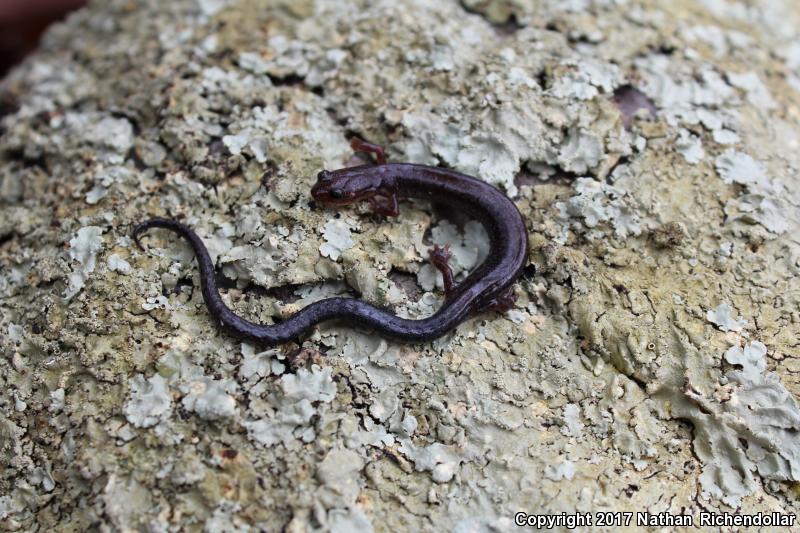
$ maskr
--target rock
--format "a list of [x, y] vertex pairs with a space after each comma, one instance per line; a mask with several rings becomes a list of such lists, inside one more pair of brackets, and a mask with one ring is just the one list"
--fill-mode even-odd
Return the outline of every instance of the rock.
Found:
[[[632, 3], [621, 0], [470, 0], [459, 2], [188, 0], [131, 3], [115, 0], [81, 10], [48, 31], [39, 50], [0, 82], [0, 382], [0, 526], [16, 530], [87, 529], [105, 522], [120, 530], [511, 530], [516, 511], [532, 514], [630, 510], [693, 515], [709, 509], [798, 514], [796, 483], [800, 474], [798, 340], [800, 336], [800, 187], [800, 47], [800, 13], [788, 2], [746, 3], [718, 0]], [[426, 254], [431, 244], [451, 244], [458, 280], [486, 255], [486, 233], [460, 213], [404, 201], [397, 219], [366, 216], [359, 206], [333, 212], [310, 205], [309, 190], [318, 171], [352, 164], [351, 135], [383, 144], [390, 159], [446, 166], [483, 178], [512, 196], [529, 225], [531, 252], [513, 311], [480, 314], [431, 344], [403, 345], [337, 323], [322, 325], [306, 338], [273, 349], [243, 344], [217, 328], [202, 300], [191, 249], [166, 231], [148, 231], [141, 251], [131, 240], [132, 225], [152, 216], [180, 217], [203, 237], [226, 284], [222, 297], [238, 314], [268, 324], [319, 298], [354, 294], [413, 319], [431, 313], [443, 299]]]

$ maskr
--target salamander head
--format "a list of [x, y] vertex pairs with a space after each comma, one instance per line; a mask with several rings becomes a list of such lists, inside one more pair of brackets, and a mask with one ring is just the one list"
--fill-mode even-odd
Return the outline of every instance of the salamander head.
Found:
[[311, 194], [315, 200], [324, 205], [345, 205], [370, 198], [381, 193], [382, 189], [386, 188], [387, 184], [380, 167], [372, 165], [365, 165], [340, 169], [332, 171], [322, 170], [317, 174], [317, 183], [311, 188]]

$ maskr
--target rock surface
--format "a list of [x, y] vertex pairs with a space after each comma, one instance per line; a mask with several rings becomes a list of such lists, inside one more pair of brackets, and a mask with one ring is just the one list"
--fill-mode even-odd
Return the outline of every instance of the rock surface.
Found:
[[[170, 2], [111, 0], [79, 12], [48, 32], [41, 49], [0, 84], [0, 386], [0, 524], [8, 530], [87, 529], [105, 524], [114, 529], [165, 531], [511, 531], [515, 512], [641, 511], [697, 514], [702, 510], [796, 513], [800, 468], [800, 282], [800, 187], [800, 14], [791, 1], [677, 0], [669, 5], [653, 0], [274, 1], [184, 0]], [[356, 295], [410, 317], [426, 316], [441, 302], [441, 281], [427, 263], [427, 247], [450, 242], [460, 276], [484, 258], [487, 238], [479, 225], [423, 203], [404, 203], [399, 218], [387, 221], [354, 207], [335, 214], [311, 206], [308, 191], [318, 170], [354, 163], [347, 141], [353, 134], [386, 145], [391, 159], [452, 167], [495, 184], [515, 199], [530, 228], [531, 256], [513, 311], [477, 316], [437, 342], [419, 346], [394, 344], [364, 331], [326, 325], [301, 342], [264, 350], [219, 333], [201, 300], [196, 267], [188, 247], [167, 232], [151, 231], [144, 252], [131, 245], [130, 225], [151, 216], [181, 217], [204, 237], [226, 283], [224, 298], [237, 312], [267, 324], [316, 299], [336, 294]]]

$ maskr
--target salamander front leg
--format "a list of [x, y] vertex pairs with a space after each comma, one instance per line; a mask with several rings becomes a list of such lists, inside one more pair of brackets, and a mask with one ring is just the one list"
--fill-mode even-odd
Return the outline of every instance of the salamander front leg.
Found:
[[373, 212], [382, 215], [395, 217], [399, 215], [399, 210], [398, 201], [396, 193], [392, 192], [387, 194], [377, 194], [369, 198], [368, 201]]
[[381, 165], [386, 163], [386, 158], [384, 149], [382, 146], [372, 143], [366, 141], [357, 137], [353, 137], [350, 143], [353, 150], [357, 152], [372, 153], [376, 154], [377, 163]]
[[448, 297], [453, 294], [456, 286], [453, 273], [448, 263], [453, 254], [450, 250], [449, 245], [442, 247], [436, 245], [428, 251], [431, 262], [436, 269], [440, 271], [443, 277], [444, 289], [446, 297]]

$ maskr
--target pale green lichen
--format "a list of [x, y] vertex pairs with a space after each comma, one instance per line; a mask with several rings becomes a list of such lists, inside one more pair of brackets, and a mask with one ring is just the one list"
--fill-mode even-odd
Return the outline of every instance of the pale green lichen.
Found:
[[409, 440], [404, 440], [399, 450], [413, 461], [417, 470], [422, 471], [430, 471], [434, 482], [443, 483], [450, 481], [453, 477], [462, 459], [460, 454], [451, 447], [436, 443], [420, 448], [416, 447]]
[[320, 246], [320, 253], [324, 256], [336, 260], [340, 257], [342, 252], [346, 251], [354, 245], [351, 235], [352, 226], [346, 220], [338, 219], [332, 219], [325, 224], [323, 231], [323, 237], [326, 242]]
[[168, 390], [166, 380], [158, 373], [147, 379], [140, 375], [129, 380], [130, 397], [125, 406], [124, 411], [127, 418], [134, 426], [144, 428], [151, 427], [168, 418], [172, 409], [172, 400]]
[[549, 465], [545, 468], [544, 473], [545, 477], [551, 481], [572, 480], [576, 472], [576, 466], [573, 462], [566, 460], [556, 465]]
[[742, 348], [738, 346], [731, 347], [725, 354], [725, 360], [732, 364], [742, 366], [741, 375], [748, 381], [754, 382], [759, 378], [766, 368], [766, 361], [765, 356], [767, 352], [767, 347], [761, 342], [756, 341]]
[[[296, 437], [308, 443], [317, 435], [309, 424], [311, 419], [317, 412], [312, 404], [316, 402], [330, 403], [333, 399], [336, 388], [331, 379], [331, 369], [313, 366], [311, 371], [300, 369], [296, 375], [288, 374], [281, 377], [280, 381], [282, 394], [273, 399], [276, 410], [267, 418], [245, 420], [243, 424], [251, 440], [264, 446], [273, 446], [280, 442], [286, 443]], [[252, 411], [254, 415], [266, 415], [266, 412]]]
[[[766, 348], [762, 343], [754, 342], [744, 348], [732, 347], [725, 355], [726, 361], [742, 366], [742, 370], [735, 370], [726, 374], [725, 379], [730, 381], [722, 398], [705, 396], [702, 392], [692, 389], [687, 392], [687, 399], [701, 407], [702, 412], [694, 412], [688, 404], [682, 403], [675, 405], [674, 412], [692, 420], [698, 433], [694, 448], [704, 462], [703, 471], [699, 479], [707, 496], [718, 498], [732, 507], [741, 506], [741, 499], [756, 490], [755, 473], [767, 480], [797, 480], [800, 475], [800, 447], [793, 436], [800, 427], [800, 408], [792, 394], [788, 392], [774, 373], [764, 372]], [[726, 453], [716, 453], [716, 449], [723, 449]]]
[[69, 241], [70, 246], [69, 255], [73, 261], [78, 263], [78, 266], [69, 277], [69, 285], [64, 294], [65, 301], [73, 297], [84, 287], [87, 277], [95, 270], [98, 252], [103, 248], [102, 228], [95, 226], [87, 226], [79, 230], [74, 238]]
[[132, 272], [132, 268], [129, 262], [124, 259], [118, 254], [112, 254], [108, 256], [107, 263], [108, 268], [113, 271], [117, 272], [123, 275], [127, 275]]
[[217, 380], [206, 377], [198, 379], [181, 385], [181, 390], [185, 395], [180, 404], [188, 410], [194, 412], [203, 419], [210, 420], [216, 420], [222, 418], [233, 418], [237, 416], [238, 412], [236, 400], [231, 394], [235, 393], [238, 387], [235, 382], [228, 380]]
[[723, 302], [713, 309], [708, 311], [706, 315], [707, 320], [715, 324], [723, 331], [741, 332], [748, 324], [747, 320], [742, 317], [735, 318], [731, 306], [728, 304]]
[[676, 141], [676, 148], [688, 163], [692, 164], [696, 164], [702, 161], [705, 156], [705, 152], [702, 147], [702, 142], [698, 136], [692, 134], [687, 130], [680, 130], [678, 139]]
[[[117, 2], [94, 5], [46, 34], [42, 49], [2, 82], [0, 130], [0, 334], [2, 383], [10, 393], [0, 400], [0, 521], [6, 529], [90, 529], [100, 523], [119, 530], [330, 530], [512, 530], [514, 512], [647, 509], [680, 514], [737, 505], [742, 512], [797, 510], [792, 484], [798, 480], [797, 350], [798, 198], [792, 179], [800, 165], [798, 123], [800, 59], [796, 41], [797, 13], [778, 1], [751, 6], [726, 0], [680, 1], [666, 11], [657, 2], [473, 0], [458, 2], [314, 2], [189, 0], [130, 7]], [[386, 145], [390, 160], [441, 165], [478, 176], [512, 195], [529, 228], [531, 253], [511, 312], [478, 314], [435, 342], [409, 346], [332, 322], [278, 348], [242, 344], [217, 328], [202, 301], [194, 257], [182, 238], [160, 229], [147, 232], [141, 252], [130, 238], [131, 226], [150, 216], [177, 217], [198, 231], [218, 268], [226, 304], [252, 321], [270, 324], [323, 297], [355, 295], [408, 317], [429, 316], [444, 298], [427, 256], [430, 246], [450, 244], [459, 281], [488, 254], [486, 232], [478, 223], [423, 202], [401, 202], [399, 218], [373, 217], [360, 208], [321, 210], [307, 193], [318, 171], [350, 165], [352, 134]], [[639, 91], [655, 103], [623, 117], [620, 100]]]
[[574, 184], [574, 188], [577, 194], [566, 201], [557, 203], [561, 218], [568, 221], [573, 218], [581, 218], [586, 227], [592, 229], [596, 228], [603, 223], [611, 223], [616, 236], [624, 238], [630, 235], [639, 235], [642, 230], [638, 214], [624, 191], [611, 185], [602, 183], [590, 178], [577, 178]]

